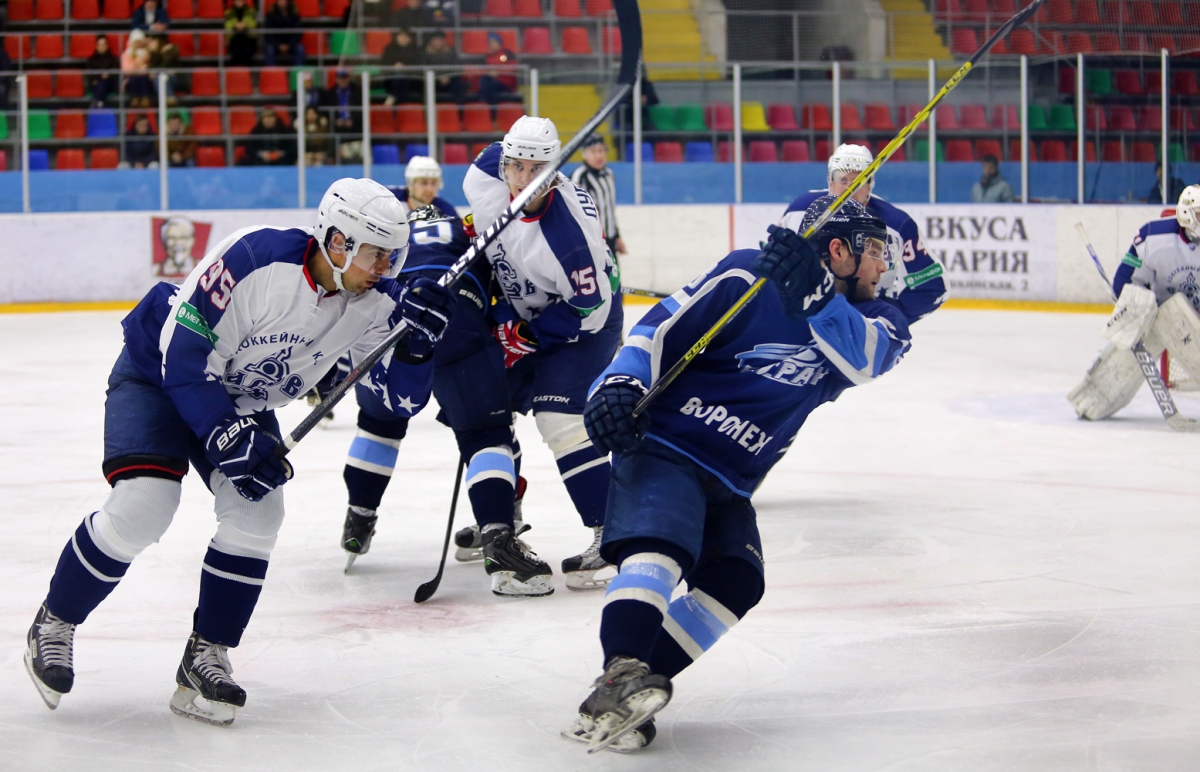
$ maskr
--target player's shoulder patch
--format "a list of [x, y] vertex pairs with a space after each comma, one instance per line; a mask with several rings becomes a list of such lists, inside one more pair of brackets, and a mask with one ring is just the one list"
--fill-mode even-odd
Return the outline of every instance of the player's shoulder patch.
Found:
[[1163, 234], [1175, 235], [1180, 233], [1179, 223], [1175, 217], [1168, 217], [1150, 221], [1145, 224], [1138, 234], [1142, 239], [1155, 235], [1165, 235]]
[[500, 159], [503, 151], [501, 142], [494, 142], [479, 153], [473, 162], [473, 166], [499, 180], [499, 169]]

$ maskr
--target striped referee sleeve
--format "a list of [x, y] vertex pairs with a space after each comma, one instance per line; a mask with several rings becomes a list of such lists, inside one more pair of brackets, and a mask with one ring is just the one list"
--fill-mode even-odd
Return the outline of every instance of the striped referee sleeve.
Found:
[[593, 199], [597, 206], [605, 238], [613, 239], [620, 236], [615, 212], [616, 206], [615, 177], [611, 169], [607, 166], [597, 171], [582, 163], [571, 175], [572, 183], [585, 190]]

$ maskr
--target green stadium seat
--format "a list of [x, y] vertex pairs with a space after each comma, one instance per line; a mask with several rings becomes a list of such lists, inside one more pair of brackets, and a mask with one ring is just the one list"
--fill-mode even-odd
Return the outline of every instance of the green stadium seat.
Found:
[[330, 53], [335, 56], [358, 56], [360, 53], [360, 46], [358, 36], [356, 32], [349, 32], [341, 30], [336, 30], [331, 33], [330, 48]]
[[30, 140], [43, 140], [52, 138], [52, 127], [49, 113], [41, 110], [30, 110], [28, 116], [28, 134]]
[[1056, 131], [1076, 131], [1077, 127], [1075, 116], [1075, 108], [1071, 105], [1060, 104], [1058, 105], [1052, 105], [1049, 120], [1049, 128]]
[[1087, 92], [1095, 96], [1104, 97], [1113, 93], [1113, 87], [1112, 72], [1106, 69], [1090, 68], [1085, 70], [1085, 85]]
[[1046, 115], [1045, 108], [1041, 105], [1032, 104], [1028, 106], [1028, 125], [1030, 131], [1046, 131], [1049, 127]]
[[[922, 139], [917, 139], [914, 150], [914, 161], [920, 161], [927, 162], [929, 158], [928, 140]], [[938, 143], [937, 150], [937, 157], [939, 161], [945, 161], [945, 149], [943, 143]]]
[[661, 104], [649, 107], [649, 116], [654, 129], [660, 131], [678, 131], [679, 127], [675, 105], [667, 105]]
[[686, 104], [677, 106], [676, 113], [677, 124], [680, 131], [694, 132], [707, 132], [708, 128], [705, 121], [703, 105], [693, 104]]

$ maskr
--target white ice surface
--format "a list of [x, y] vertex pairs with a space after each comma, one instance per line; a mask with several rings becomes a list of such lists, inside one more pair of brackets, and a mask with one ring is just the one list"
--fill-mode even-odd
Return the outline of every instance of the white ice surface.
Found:
[[[821, 408], [755, 498], [767, 563], [767, 595], [751, 615], [675, 682], [676, 698], [660, 716], [658, 741], [639, 755], [596, 754], [558, 737], [599, 669], [600, 594], [559, 591], [545, 599], [501, 599], [491, 595], [481, 564], [449, 564], [439, 593], [424, 606], [412, 603], [414, 589], [435, 574], [454, 474], [453, 438], [428, 411], [413, 421], [370, 553], [346, 576], [338, 542], [346, 501], [340, 472], [354, 426], [354, 407], [339, 408], [333, 426], [314, 432], [293, 454], [298, 475], [286, 488], [289, 510], [255, 616], [232, 660], [250, 701], [229, 729], [176, 718], [166, 708], [196, 601], [200, 562], [214, 527], [210, 497], [193, 472], [185, 480], [182, 506], [163, 541], [147, 550], [77, 635], [75, 688], [54, 713], [44, 708], [20, 663], [24, 635], [43, 596], [60, 550], [82, 516], [100, 506], [108, 488], [100, 477], [103, 384], [120, 345], [119, 313], [0, 316], [4, 376], [0, 381], [0, 770], [514, 770], [1179, 770], [1200, 768], [1200, 512], [1195, 503], [1200, 436], [1171, 433], [1145, 389], [1119, 419], [1093, 424], [1076, 421], [1064, 396], [1099, 350], [1102, 316], [945, 310], [918, 324], [913, 351], [893, 374]], [[554, 566], [589, 543], [530, 419], [519, 424], [530, 488], [525, 507], [532, 546]], [[301, 404], [282, 411], [281, 424], [291, 428], [306, 411]], [[1200, 417], [1200, 400], [1181, 397], [1182, 412]], [[464, 495], [457, 522], [470, 519]]]

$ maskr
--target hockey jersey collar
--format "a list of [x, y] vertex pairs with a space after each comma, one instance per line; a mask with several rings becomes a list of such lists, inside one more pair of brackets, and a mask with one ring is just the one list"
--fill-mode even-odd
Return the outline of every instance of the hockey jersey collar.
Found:
[[[541, 211], [537, 214], [529, 217], [523, 216], [519, 219], [523, 222], [535, 222], [540, 220], [549, 210], [553, 202], [556, 189], [552, 188], [547, 195], [546, 202]], [[510, 203], [514, 198], [510, 193]]]

